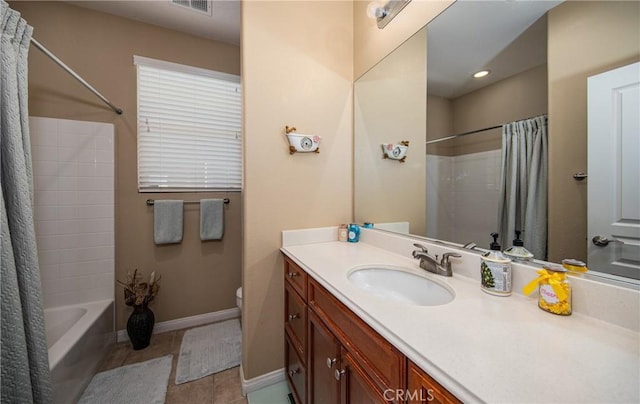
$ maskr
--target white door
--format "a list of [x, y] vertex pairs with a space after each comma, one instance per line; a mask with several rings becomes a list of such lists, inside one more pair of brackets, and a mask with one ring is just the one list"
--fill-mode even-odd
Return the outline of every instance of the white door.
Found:
[[640, 279], [640, 62], [593, 76], [588, 78], [588, 266], [595, 270], [621, 276]]

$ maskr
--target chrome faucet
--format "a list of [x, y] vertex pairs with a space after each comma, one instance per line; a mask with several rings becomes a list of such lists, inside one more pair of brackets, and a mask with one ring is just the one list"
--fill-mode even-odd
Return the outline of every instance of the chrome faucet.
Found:
[[440, 262], [438, 262], [438, 255], [433, 256], [429, 255], [426, 247], [416, 243], [413, 245], [419, 249], [412, 252], [413, 257], [420, 260], [419, 266], [423, 269], [429, 272], [444, 276], [451, 277], [453, 273], [452, 271], [450, 257], [460, 258], [462, 256], [456, 253], [450, 252], [443, 254]]

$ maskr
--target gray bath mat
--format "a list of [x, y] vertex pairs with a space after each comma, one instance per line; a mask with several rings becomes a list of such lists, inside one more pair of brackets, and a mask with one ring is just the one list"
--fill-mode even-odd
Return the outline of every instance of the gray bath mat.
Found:
[[111, 404], [115, 403], [160, 404], [165, 403], [168, 381], [172, 366], [172, 354], [162, 357], [117, 368], [96, 374], [88, 385], [78, 403], [79, 404]]
[[178, 360], [175, 383], [180, 384], [195, 380], [239, 365], [241, 356], [241, 332], [239, 319], [233, 319], [197, 328], [188, 330], [183, 337]]

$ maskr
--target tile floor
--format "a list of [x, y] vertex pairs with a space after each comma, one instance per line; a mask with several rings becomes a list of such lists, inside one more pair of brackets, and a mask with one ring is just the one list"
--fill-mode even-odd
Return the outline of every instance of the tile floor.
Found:
[[167, 390], [166, 404], [248, 404], [247, 398], [242, 395], [239, 367], [234, 368], [190, 382], [178, 385], [175, 384], [175, 375], [182, 338], [186, 330], [177, 330], [153, 335], [150, 346], [142, 350], [134, 351], [129, 341], [117, 343], [104, 359], [99, 371], [106, 371], [120, 366], [144, 361], [163, 356], [173, 353], [173, 364]]

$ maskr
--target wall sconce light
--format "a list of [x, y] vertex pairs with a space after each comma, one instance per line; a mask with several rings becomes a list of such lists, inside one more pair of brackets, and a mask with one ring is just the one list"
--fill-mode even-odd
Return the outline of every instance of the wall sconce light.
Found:
[[385, 27], [411, 0], [388, 0], [386, 1], [374, 1], [370, 3], [367, 8], [367, 14], [369, 18], [376, 19], [378, 28], [381, 29]]

